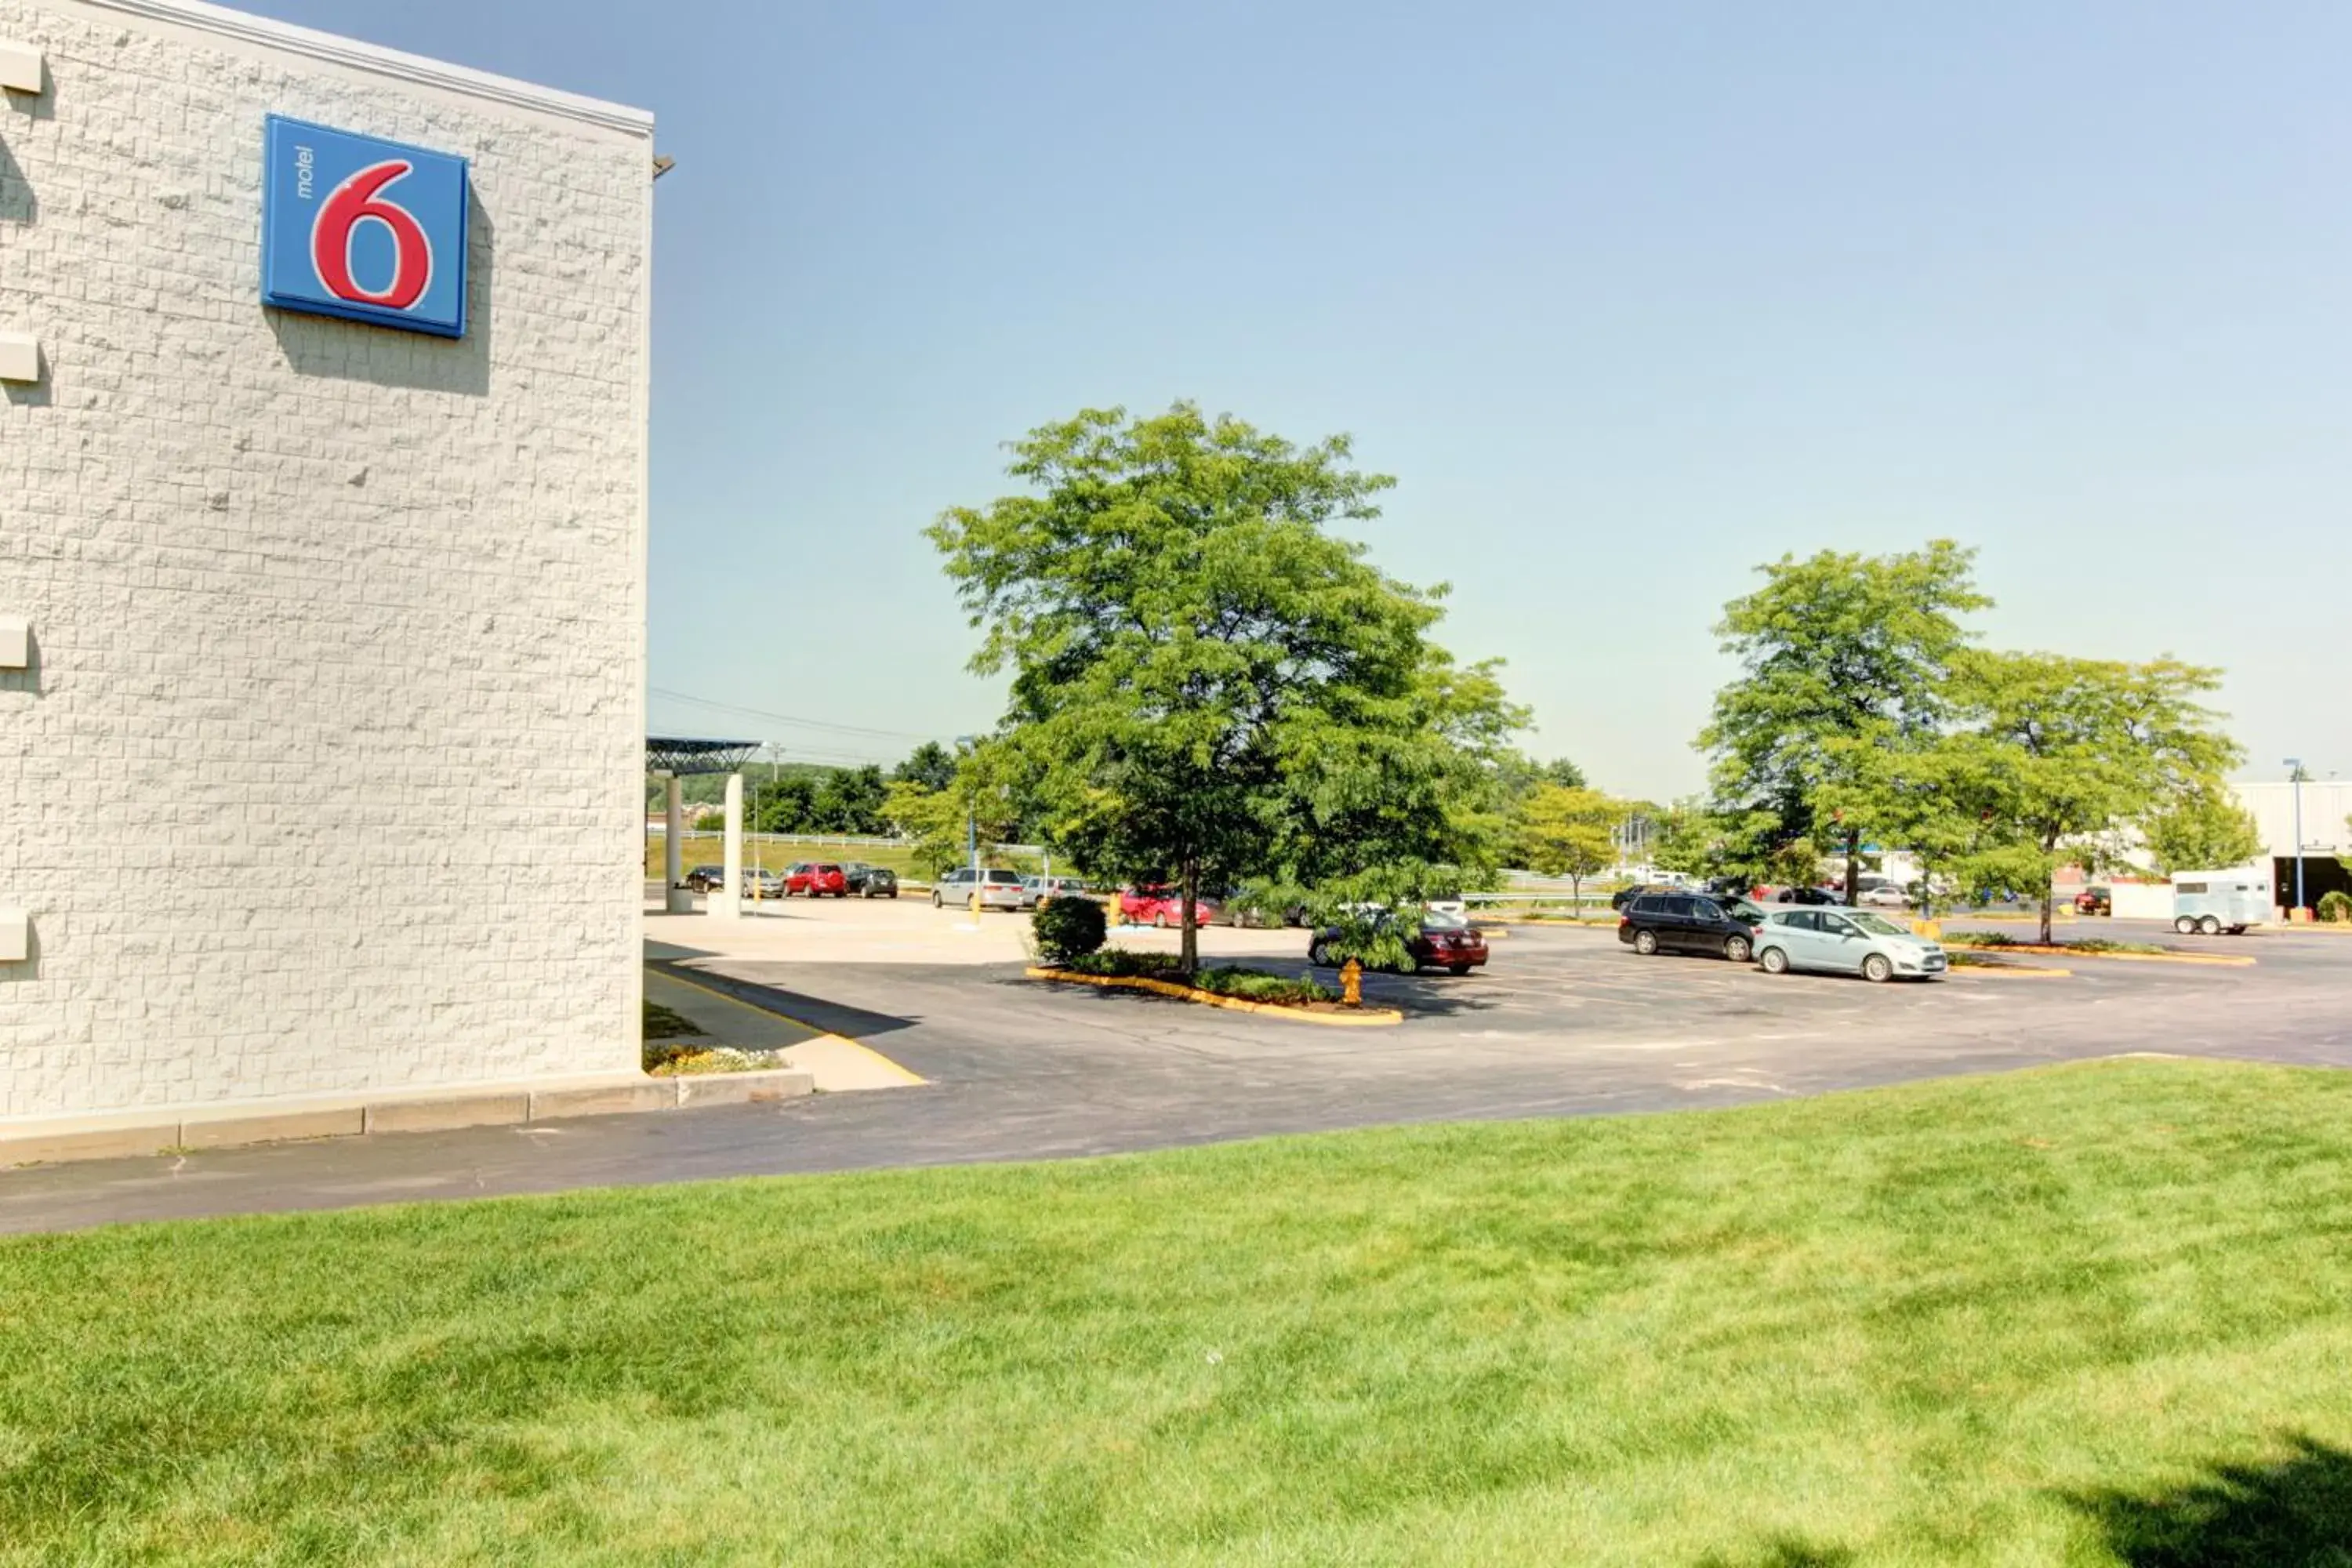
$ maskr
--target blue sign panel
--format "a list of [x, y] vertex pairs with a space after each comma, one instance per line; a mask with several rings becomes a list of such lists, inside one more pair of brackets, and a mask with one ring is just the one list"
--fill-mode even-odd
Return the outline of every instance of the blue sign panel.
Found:
[[265, 304], [455, 338], [464, 336], [468, 193], [468, 166], [464, 159], [272, 115], [267, 121], [263, 208], [262, 280]]

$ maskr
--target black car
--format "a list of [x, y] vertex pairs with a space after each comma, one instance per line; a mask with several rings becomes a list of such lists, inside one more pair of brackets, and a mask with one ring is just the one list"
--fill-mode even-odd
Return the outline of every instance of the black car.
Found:
[[896, 873], [890, 868], [860, 862], [849, 862], [844, 866], [847, 896], [896, 899], [898, 895]]
[[1649, 892], [1637, 897], [1623, 908], [1617, 938], [1645, 955], [1664, 952], [1717, 954], [1737, 963], [1746, 963], [1752, 954], [1757, 929], [1764, 922], [1764, 910], [1745, 900], [1719, 900], [1687, 892], [1662, 893]]
[[724, 885], [725, 878], [725, 867], [718, 865], [703, 865], [695, 867], [685, 875], [684, 883], [687, 888], [698, 892], [708, 892]]
[[1773, 896], [1773, 902], [1780, 904], [1822, 907], [1845, 907], [1845, 900], [1841, 895], [1826, 889], [1807, 886], [1783, 889]]

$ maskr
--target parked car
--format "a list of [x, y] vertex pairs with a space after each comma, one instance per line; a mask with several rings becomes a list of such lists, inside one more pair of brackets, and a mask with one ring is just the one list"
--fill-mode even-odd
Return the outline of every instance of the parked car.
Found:
[[897, 874], [889, 868], [861, 862], [848, 862], [844, 866], [845, 882], [849, 894], [867, 899], [877, 898], [897, 899], [898, 892]]
[[706, 893], [722, 885], [726, 877], [723, 865], [699, 865], [691, 868], [684, 878], [685, 886], [695, 891]]
[[1771, 899], [1773, 903], [1822, 907], [1845, 907], [1844, 900], [1841, 895], [1827, 889], [1816, 887], [1792, 887], [1779, 890]]
[[745, 868], [742, 875], [742, 891], [744, 896], [765, 900], [780, 900], [787, 896], [787, 880], [776, 871], [763, 868], [753, 867]]
[[2112, 916], [2112, 888], [2106, 885], [2089, 885], [2076, 895], [2073, 904], [2079, 914]]
[[[1436, 909], [1424, 909], [1417, 926], [1404, 938], [1412, 973], [1423, 967], [1441, 967], [1456, 975], [1465, 975], [1488, 961], [1489, 951], [1482, 931], [1465, 917]], [[1329, 945], [1341, 938], [1339, 927], [1320, 930], [1310, 943], [1308, 957], [1310, 964], [1332, 968], [1334, 956]], [[1384, 910], [1373, 916], [1374, 923], [1385, 925], [1396, 918]]]
[[784, 873], [787, 895], [795, 894], [804, 894], [809, 890], [811, 874], [813, 868], [810, 862], [799, 862], [789, 865]]
[[1013, 869], [990, 868], [976, 871], [969, 866], [956, 868], [934, 882], [931, 900], [935, 907], [970, 905], [976, 889], [982, 908], [1019, 911], [1022, 908], [1023, 887], [1020, 874]]
[[[1180, 889], [1158, 886], [1124, 888], [1118, 897], [1118, 912], [1123, 923], [1172, 929], [1181, 927], [1182, 900]], [[1223, 905], [1213, 896], [1204, 892], [1195, 900], [1195, 921], [1202, 927], [1213, 923], [1221, 917]]]
[[1773, 910], [1754, 938], [1757, 961], [1768, 973], [1780, 973], [1798, 969], [1858, 974], [1874, 983], [1901, 975], [1917, 978], [1941, 977], [1948, 970], [1948, 959], [1941, 947], [1871, 911], [1856, 910], [1795, 909]]
[[805, 884], [797, 889], [813, 898], [826, 896], [846, 898], [849, 892], [845, 868], [839, 863], [811, 863], [806, 868]]
[[1622, 910], [1617, 938], [1645, 956], [1664, 952], [1719, 954], [1736, 963], [1747, 963], [1753, 953], [1755, 934], [1764, 922], [1764, 910], [1743, 900], [1719, 900], [1697, 894], [1651, 892], [1633, 899]]
[[1084, 891], [1083, 883], [1076, 878], [1033, 875], [1022, 879], [1024, 910], [1034, 909], [1040, 904], [1059, 898], [1079, 895]]
[[1901, 887], [1889, 883], [1883, 883], [1879, 886], [1864, 890], [1860, 897], [1860, 906], [1874, 909], [1908, 909], [1910, 900]]

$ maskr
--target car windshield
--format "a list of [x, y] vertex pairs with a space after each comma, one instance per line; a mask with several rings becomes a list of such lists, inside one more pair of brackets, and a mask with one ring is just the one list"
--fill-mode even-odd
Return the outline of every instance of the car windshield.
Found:
[[1843, 917], [1863, 931], [1874, 935], [1907, 936], [1911, 934], [1902, 927], [1876, 914], [1864, 910], [1847, 912]]
[[1441, 931], [1456, 931], [1465, 929], [1470, 924], [1466, 917], [1444, 910], [1433, 909], [1424, 912], [1422, 923], [1423, 930]]
[[1767, 919], [1767, 911], [1748, 900], [1734, 898], [1723, 900], [1723, 907], [1726, 913], [1734, 920], [1750, 923], [1758, 923]]

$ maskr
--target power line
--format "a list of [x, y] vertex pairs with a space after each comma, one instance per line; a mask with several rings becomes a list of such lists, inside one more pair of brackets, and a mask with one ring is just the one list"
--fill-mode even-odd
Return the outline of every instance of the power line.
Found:
[[763, 719], [773, 722], [847, 735], [895, 740], [928, 741], [940, 739], [937, 735], [845, 724], [787, 715], [751, 707], [704, 699], [667, 689], [650, 688], [651, 694], [672, 700], [726, 712]]

